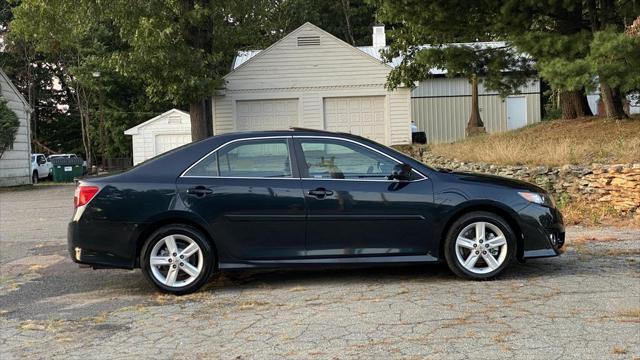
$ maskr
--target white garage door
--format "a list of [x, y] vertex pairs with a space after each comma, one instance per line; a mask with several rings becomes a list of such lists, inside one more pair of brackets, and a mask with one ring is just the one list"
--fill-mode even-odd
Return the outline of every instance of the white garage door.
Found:
[[381, 143], [386, 143], [386, 136], [384, 116], [385, 112], [384, 100], [384, 96], [375, 96], [373, 97], [354, 97], [332, 98], [324, 98], [324, 105], [325, 129], [330, 131], [343, 132], [354, 134], [366, 137]]
[[281, 130], [289, 129], [290, 127], [298, 125], [298, 99], [282, 99], [280, 100], [261, 100], [237, 101], [237, 130], [242, 131]]
[[191, 134], [159, 134], [155, 136], [155, 152], [154, 156], [158, 155], [178, 147], [191, 142]]

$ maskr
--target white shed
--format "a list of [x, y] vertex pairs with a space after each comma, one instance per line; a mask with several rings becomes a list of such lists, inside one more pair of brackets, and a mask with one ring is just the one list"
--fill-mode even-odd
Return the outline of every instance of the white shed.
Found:
[[3, 153], [0, 159], [0, 186], [10, 186], [27, 184], [31, 184], [31, 167], [30, 116], [32, 109], [24, 98], [15, 87], [6, 74], [0, 68], [0, 97], [7, 102], [7, 107], [16, 113], [20, 124], [13, 145]]
[[[242, 52], [234, 61], [233, 70], [225, 76], [225, 87], [213, 100], [214, 133], [255, 130], [283, 130], [293, 126], [351, 133], [367, 137], [387, 145], [406, 144], [411, 142], [410, 124], [411, 118], [410, 89], [403, 86], [391, 92], [385, 88], [386, 79], [392, 67], [310, 23], [306, 23], [263, 51]], [[373, 41], [379, 51], [384, 45], [384, 26], [374, 28]]]
[[133, 163], [135, 165], [148, 159], [185, 144], [191, 142], [191, 131], [190, 118], [189, 114], [177, 109], [172, 109], [168, 111], [142, 123], [125, 131], [125, 135], [132, 135], [132, 141]]

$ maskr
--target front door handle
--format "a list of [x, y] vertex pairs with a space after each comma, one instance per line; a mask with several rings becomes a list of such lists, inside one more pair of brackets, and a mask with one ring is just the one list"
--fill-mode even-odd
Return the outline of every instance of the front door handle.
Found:
[[315, 197], [320, 198], [324, 198], [324, 197], [333, 195], [334, 192], [330, 190], [328, 190], [324, 188], [316, 188], [318, 189], [310, 190], [309, 189], [308, 194]]
[[203, 197], [205, 196], [213, 193], [213, 190], [208, 188], [204, 186], [198, 186], [191, 188], [187, 189], [187, 194], [192, 195], [199, 197]]

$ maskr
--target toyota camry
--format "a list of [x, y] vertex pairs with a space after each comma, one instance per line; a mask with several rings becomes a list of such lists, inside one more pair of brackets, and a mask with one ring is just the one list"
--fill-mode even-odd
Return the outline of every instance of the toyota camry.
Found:
[[466, 279], [490, 279], [500, 274], [514, 261], [558, 255], [564, 241], [563, 220], [552, 199], [543, 189], [522, 181], [492, 176], [433, 169], [399, 152], [359, 136], [304, 129], [282, 131], [234, 133], [217, 136], [183, 146], [154, 158], [120, 174], [77, 180], [74, 214], [68, 228], [68, 249], [75, 262], [97, 268], [141, 268], [147, 279], [161, 291], [184, 294], [196, 291], [215, 273], [231, 269], [288, 267], [315, 267], [445, 262], [454, 274]]

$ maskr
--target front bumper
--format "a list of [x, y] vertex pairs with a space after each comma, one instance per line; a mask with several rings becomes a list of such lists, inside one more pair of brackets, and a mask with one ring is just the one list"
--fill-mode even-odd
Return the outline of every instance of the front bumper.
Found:
[[557, 209], [535, 204], [529, 204], [519, 212], [519, 225], [522, 232], [522, 244], [519, 259], [525, 259], [558, 256], [564, 243], [565, 237], [565, 230], [562, 215]]

